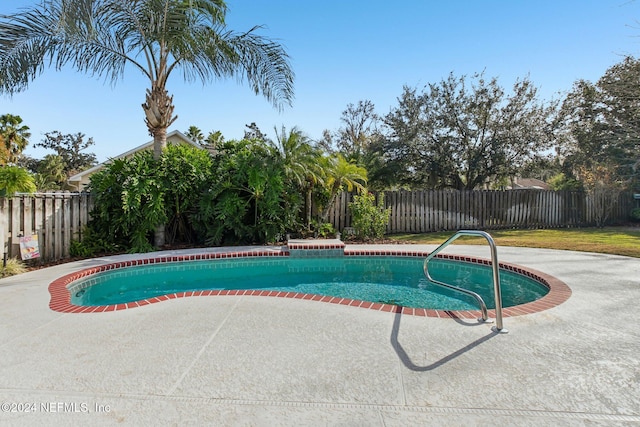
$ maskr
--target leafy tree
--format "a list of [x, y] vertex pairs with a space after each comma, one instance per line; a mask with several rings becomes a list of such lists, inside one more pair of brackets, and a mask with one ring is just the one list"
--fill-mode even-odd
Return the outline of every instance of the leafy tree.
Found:
[[0, 165], [15, 164], [17, 163], [22, 152], [26, 147], [31, 134], [28, 126], [22, 124], [23, 120], [20, 116], [9, 114], [0, 115]]
[[424, 186], [439, 188], [473, 189], [484, 185], [489, 181], [514, 176], [521, 167], [549, 146], [553, 140], [555, 104], [545, 105], [538, 101], [536, 89], [528, 79], [520, 80], [515, 83], [511, 94], [506, 94], [495, 77], [487, 81], [482, 74], [476, 74], [469, 80], [466, 76], [457, 77], [450, 73], [448, 78], [436, 84], [428, 84], [423, 94], [406, 86], [397, 107], [384, 118], [388, 131], [380, 153], [390, 171], [398, 174], [398, 183], [413, 186]]
[[549, 178], [548, 183], [551, 189], [556, 191], [569, 190], [582, 190], [583, 186], [581, 182], [573, 178], [567, 176], [561, 172]]
[[576, 178], [588, 192], [594, 208], [596, 225], [601, 226], [606, 223], [621, 191], [638, 182], [640, 161], [640, 126], [638, 122], [640, 107], [640, 87], [637, 82], [640, 77], [640, 61], [627, 57], [622, 62], [611, 67], [596, 84], [582, 80], [577, 81], [565, 99], [562, 108], [562, 117], [565, 128], [559, 151], [563, 165], [563, 172], [569, 179]]
[[559, 154], [563, 162], [563, 172], [568, 176], [574, 177], [586, 183], [603, 171], [608, 171], [601, 176], [611, 177], [611, 184], [618, 183], [626, 185], [640, 182], [640, 125], [638, 121], [640, 109], [640, 60], [628, 57], [608, 70], [595, 84], [584, 80], [576, 81], [565, 99], [561, 110], [565, 132], [559, 148]]
[[95, 144], [92, 137], [85, 141], [85, 135], [79, 132], [75, 134], [62, 134], [58, 131], [45, 133], [45, 137], [41, 142], [34, 145], [36, 147], [40, 147], [52, 150], [61, 158], [64, 163], [64, 171], [68, 177], [87, 169], [97, 163], [96, 155], [92, 153], [83, 153], [83, 151]]
[[334, 137], [331, 131], [327, 129], [322, 131], [322, 136], [320, 140], [316, 141], [316, 146], [324, 152], [329, 154], [333, 154], [336, 150], [334, 146]]
[[244, 134], [243, 139], [248, 140], [254, 140], [262, 142], [268, 142], [269, 138], [263, 133], [261, 131], [255, 122], [250, 123], [252, 124], [245, 125], [246, 128]]
[[352, 160], [359, 164], [363, 164], [363, 158], [369, 147], [373, 138], [378, 134], [377, 125], [378, 117], [376, 113], [374, 104], [368, 100], [361, 101], [356, 105], [350, 103], [342, 113], [341, 118], [342, 125], [337, 133], [337, 145], [340, 151], [347, 159]]
[[605, 108], [603, 112], [606, 123], [605, 145], [609, 148], [609, 155], [612, 161], [616, 165], [615, 172], [618, 177], [627, 182], [634, 182], [637, 186], [640, 182], [640, 59], [627, 56], [624, 60], [608, 69], [597, 84], [601, 97], [601, 101]]
[[380, 144], [382, 137], [378, 125], [380, 118], [375, 112], [375, 105], [369, 100], [361, 100], [356, 105], [350, 103], [342, 113], [341, 119], [342, 125], [334, 135], [326, 131], [321, 142], [321, 146], [333, 146], [334, 137], [339, 152], [344, 155], [347, 160], [352, 161], [367, 170], [369, 188], [382, 189], [388, 187], [391, 181], [384, 164], [383, 150]]
[[33, 176], [25, 169], [17, 166], [4, 166], [0, 168], [0, 197], [12, 196], [16, 193], [20, 192], [25, 193], [32, 193], [36, 191], [36, 187]]
[[[207, 82], [230, 77], [248, 81], [253, 91], [262, 94], [278, 108], [291, 103], [293, 96], [293, 75], [286, 52], [279, 44], [257, 34], [258, 26], [240, 34], [227, 29], [225, 24], [226, 4], [221, 0], [146, 0], [132, 1], [110, 0], [95, 1], [79, 0], [50, 0], [0, 19], [0, 91], [10, 93], [21, 91], [50, 64], [59, 69], [68, 64], [80, 71], [103, 77], [114, 82], [122, 77], [128, 64], [150, 79], [143, 108], [147, 127], [154, 140], [154, 158], [159, 159], [166, 144], [167, 128], [175, 121], [173, 99], [165, 88], [169, 78], [174, 72], [180, 72], [187, 81], [201, 80]], [[156, 230], [156, 245], [161, 246], [164, 242], [163, 225]]]

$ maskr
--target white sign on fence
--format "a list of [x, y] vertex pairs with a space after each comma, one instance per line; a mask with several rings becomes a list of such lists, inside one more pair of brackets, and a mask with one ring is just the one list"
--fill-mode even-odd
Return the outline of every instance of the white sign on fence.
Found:
[[26, 260], [38, 258], [40, 257], [39, 247], [38, 240], [38, 235], [32, 236], [24, 236], [20, 237], [20, 251], [22, 260]]

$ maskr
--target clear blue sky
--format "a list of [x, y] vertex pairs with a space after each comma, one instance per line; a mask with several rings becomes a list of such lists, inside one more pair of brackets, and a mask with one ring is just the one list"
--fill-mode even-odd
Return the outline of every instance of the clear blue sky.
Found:
[[[336, 130], [340, 127], [340, 116], [347, 104], [369, 99], [375, 104], [377, 113], [386, 114], [396, 105], [404, 85], [419, 87], [440, 81], [452, 72], [457, 75], [470, 75], [484, 70], [487, 77], [497, 76], [502, 87], [510, 88], [517, 79], [528, 76], [539, 89], [542, 99], [548, 100], [569, 89], [578, 78], [596, 82], [609, 67], [622, 60], [624, 55], [638, 56], [640, 48], [640, 2], [632, 0], [401, 0], [397, 2], [333, 0], [320, 2], [296, 0], [228, 0], [227, 24], [230, 29], [241, 31], [256, 25], [265, 25], [261, 33], [277, 40], [288, 50], [296, 76], [294, 105], [279, 113], [263, 97], [254, 95], [248, 86], [233, 81], [219, 81], [204, 86], [200, 83], [184, 84], [177, 72], [167, 84], [174, 97], [175, 111], [179, 117], [170, 130], [186, 131], [190, 125], [197, 125], [206, 134], [212, 130], [220, 130], [227, 139], [242, 138], [246, 124], [256, 122], [262, 131], [273, 137], [273, 126], [299, 127], [313, 139], [320, 139], [323, 129]], [[94, 138], [96, 144], [90, 149], [102, 161], [151, 140], [147, 132], [141, 107], [149, 83], [133, 68], [115, 85], [68, 69], [58, 72], [49, 68], [24, 91], [11, 97], [0, 96], [0, 114], [9, 113], [21, 116], [32, 132], [31, 143], [26, 153], [40, 159], [47, 151], [31, 147], [42, 139], [45, 132], [82, 133]], [[12, 13], [37, 0], [2, 0], [0, 14]]]

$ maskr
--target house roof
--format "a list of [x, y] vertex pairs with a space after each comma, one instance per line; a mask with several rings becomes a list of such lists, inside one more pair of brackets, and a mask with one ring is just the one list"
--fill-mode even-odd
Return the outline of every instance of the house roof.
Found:
[[550, 186], [545, 182], [541, 180], [534, 178], [517, 178], [515, 181], [514, 189], [536, 189], [549, 190]]
[[[153, 147], [154, 141], [152, 140], [144, 144], [138, 146], [126, 152], [109, 159], [101, 163], [68, 178], [68, 182], [80, 182], [84, 176], [90, 175], [103, 168], [106, 164], [110, 163], [114, 159], [119, 159], [131, 156], [140, 151], [149, 149]], [[198, 148], [202, 148], [201, 146], [179, 131], [175, 130], [167, 134], [167, 140], [173, 137], [177, 137], [181, 140]]]

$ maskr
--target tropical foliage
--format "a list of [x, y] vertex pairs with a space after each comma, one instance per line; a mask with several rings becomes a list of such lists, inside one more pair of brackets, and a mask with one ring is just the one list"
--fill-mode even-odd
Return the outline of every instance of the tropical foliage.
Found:
[[351, 192], [355, 191], [359, 192], [364, 190], [367, 179], [367, 170], [353, 162], [348, 161], [345, 157], [340, 154], [336, 154], [329, 157], [322, 158], [322, 166], [326, 176], [325, 183], [325, 187], [328, 194], [328, 197], [323, 209], [321, 217], [324, 222], [327, 222], [329, 211], [332, 206], [335, 202], [338, 192], [343, 191]]
[[5, 114], [0, 117], [0, 166], [10, 164], [15, 165], [18, 161], [22, 152], [28, 144], [28, 141], [31, 135], [28, 126], [23, 125], [22, 117], [10, 114]]
[[39, 191], [56, 190], [61, 190], [65, 188], [65, 184], [68, 177], [66, 171], [66, 165], [63, 158], [56, 154], [48, 154], [41, 160], [35, 162], [35, 168], [37, 172], [35, 175], [35, 182]]
[[[326, 156], [311, 146], [307, 138], [295, 128], [288, 132], [283, 127], [276, 142], [255, 139], [231, 140], [223, 143], [214, 152], [185, 145], [170, 145], [164, 151], [160, 159], [154, 159], [152, 152], [141, 152], [128, 159], [116, 159], [91, 177], [90, 191], [95, 195], [94, 209], [87, 233], [91, 241], [76, 243], [73, 250], [77, 253], [89, 252], [91, 248], [110, 250], [148, 251], [152, 249], [154, 232], [158, 224], [166, 224], [167, 242], [171, 244], [204, 244], [208, 245], [272, 243], [283, 240], [287, 234], [305, 235], [313, 231], [320, 233], [325, 225], [326, 220], [313, 220], [309, 210], [310, 200], [329, 202], [343, 189], [348, 191], [363, 190], [367, 171], [339, 155]], [[310, 224], [317, 224], [312, 231]]]
[[148, 251], [153, 248], [151, 238], [158, 224], [167, 224], [168, 243], [192, 242], [199, 241], [191, 225], [191, 216], [195, 214], [199, 196], [203, 192], [211, 171], [211, 160], [206, 151], [184, 146], [171, 146], [167, 147], [162, 158], [155, 160], [151, 152], [140, 152], [130, 159], [115, 159], [102, 170], [92, 176], [90, 188], [95, 198], [95, 207], [90, 225], [94, 239], [101, 239], [111, 243], [115, 247], [140, 252]]
[[16, 166], [5, 166], [0, 168], [0, 197], [8, 196], [12, 196], [16, 193], [32, 193], [36, 191], [36, 187], [34, 178], [26, 169]]
[[165, 149], [161, 158], [156, 161], [151, 152], [140, 152], [130, 159], [117, 159], [92, 176], [90, 187], [95, 196], [95, 207], [89, 227], [91, 239], [109, 242], [103, 246], [139, 252], [152, 250], [152, 234], [159, 223], [167, 223], [167, 242], [173, 244], [263, 243], [276, 241], [284, 237], [285, 233], [299, 228], [299, 216], [302, 200], [300, 194], [285, 186], [286, 178], [283, 164], [272, 147], [257, 141], [243, 140], [226, 142], [217, 155], [211, 156], [207, 151], [188, 146], [170, 146]]
[[322, 153], [318, 149], [313, 147], [310, 140], [303, 132], [296, 128], [291, 129], [288, 133], [283, 125], [280, 133], [275, 129], [276, 133], [277, 143], [272, 145], [280, 159], [283, 167], [285, 178], [287, 181], [296, 191], [305, 195], [305, 224], [308, 231], [311, 227], [312, 205], [312, 194], [315, 186], [324, 182], [325, 178], [324, 173], [318, 161], [321, 157]]
[[159, 224], [163, 224], [167, 217], [164, 207], [163, 190], [157, 171], [157, 163], [150, 152], [137, 153], [132, 159], [115, 159], [102, 170], [92, 175], [89, 189], [94, 195], [95, 208], [89, 226], [94, 233], [94, 238], [103, 239], [111, 243], [114, 249], [128, 249], [134, 252], [145, 252], [153, 248], [149, 240], [155, 227]]
[[230, 141], [224, 144], [213, 158], [214, 168], [210, 184], [202, 196], [198, 213], [194, 218], [196, 227], [204, 237], [207, 244], [231, 243], [253, 243], [274, 242], [283, 238], [286, 232], [296, 227], [301, 198], [298, 193], [289, 191], [285, 184], [284, 166], [273, 149], [259, 141], [245, 139], [241, 141]]

